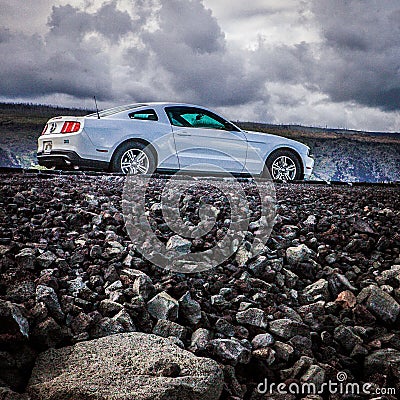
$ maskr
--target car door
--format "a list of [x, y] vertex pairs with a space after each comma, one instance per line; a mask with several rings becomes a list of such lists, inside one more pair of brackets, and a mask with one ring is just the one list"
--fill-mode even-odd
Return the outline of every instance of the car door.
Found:
[[196, 171], [213, 171], [218, 172], [222, 170], [237, 173], [242, 172], [246, 161], [247, 143], [246, 137], [243, 132], [228, 121], [209, 111], [201, 108], [184, 106], [174, 106], [172, 107], [166, 107], [165, 111], [171, 123], [180, 167]]

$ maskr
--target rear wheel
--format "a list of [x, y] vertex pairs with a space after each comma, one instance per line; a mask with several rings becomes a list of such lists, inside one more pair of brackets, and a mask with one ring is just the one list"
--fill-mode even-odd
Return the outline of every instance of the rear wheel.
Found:
[[301, 179], [301, 164], [297, 156], [291, 151], [282, 149], [275, 152], [269, 157], [266, 163], [266, 168], [268, 169], [269, 173], [273, 180], [288, 181]]
[[125, 143], [116, 150], [111, 163], [111, 169], [115, 172], [121, 172], [125, 174], [139, 175], [140, 174], [148, 174], [153, 173], [156, 167], [155, 156], [149, 147], [142, 143], [132, 142]]

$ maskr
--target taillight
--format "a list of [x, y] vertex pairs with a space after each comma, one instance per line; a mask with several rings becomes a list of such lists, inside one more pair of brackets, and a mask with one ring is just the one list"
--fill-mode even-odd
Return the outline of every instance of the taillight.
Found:
[[65, 121], [61, 130], [61, 133], [71, 133], [78, 132], [80, 128], [80, 122], [68, 121]]

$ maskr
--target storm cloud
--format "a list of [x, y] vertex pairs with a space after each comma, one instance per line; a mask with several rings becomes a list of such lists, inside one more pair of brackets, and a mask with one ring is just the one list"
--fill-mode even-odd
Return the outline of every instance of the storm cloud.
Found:
[[400, 109], [400, 4], [392, 0], [372, 0], [364, 1], [360, 0], [344, 1], [315, 0], [313, 7], [316, 19], [321, 21], [321, 32], [324, 40], [321, 52], [321, 61], [315, 65], [320, 67], [315, 72], [314, 80], [319, 86], [321, 91], [328, 93], [332, 100], [336, 102], [351, 100], [364, 105], [391, 111]]
[[[400, 4], [393, 0], [255, 0], [248, 4], [223, 0], [123, 0], [101, 1], [61, 0], [38, 0], [36, 6], [29, 6], [21, 0], [0, 0], [2, 9], [0, 35], [0, 97], [7, 100], [20, 99], [39, 101], [63, 98], [70, 105], [80, 106], [82, 100], [97, 96], [103, 106], [139, 101], [166, 100], [198, 103], [222, 110], [233, 118], [250, 119], [282, 123], [331, 124], [359, 129], [382, 130], [399, 130], [400, 84]], [[24, 21], [18, 19], [17, 9], [25, 9]]]

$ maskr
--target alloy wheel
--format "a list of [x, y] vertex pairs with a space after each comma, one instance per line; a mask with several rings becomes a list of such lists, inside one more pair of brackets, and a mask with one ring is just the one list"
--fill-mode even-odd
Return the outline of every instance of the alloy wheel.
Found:
[[148, 173], [149, 169], [150, 162], [148, 157], [145, 152], [139, 149], [130, 149], [123, 153], [121, 160], [121, 171], [125, 174], [144, 174]]
[[296, 166], [294, 161], [288, 156], [283, 155], [276, 158], [272, 164], [271, 169], [271, 174], [273, 179], [285, 181], [294, 180], [297, 172]]

